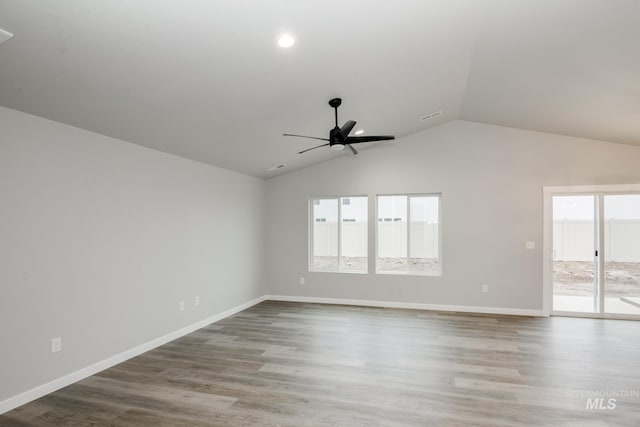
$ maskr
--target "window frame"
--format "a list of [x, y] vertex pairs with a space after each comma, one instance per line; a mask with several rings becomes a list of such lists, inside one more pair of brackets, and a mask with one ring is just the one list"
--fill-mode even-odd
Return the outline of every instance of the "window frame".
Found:
[[[375, 201], [375, 228], [374, 232], [375, 238], [374, 270], [375, 274], [387, 275], [410, 276], [443, 277], [442, 246], [442, 193], [390, 193], [388, 194], [376, 194]], [[406, 214], [407, 220], [407, 232], [406, 236], [407, 252], [406, 258], [407, 262], [407, 270], [402, 272], [394, 271], [380, 271], [378, 262], [379, 244], [379, 212], [379, 197], [389, 197], [390, 196], [407, 196], [407, 202]], [[409, 263], [410, 253], [411, 219], [410, 215], [411, 207], [411, 198], [416, 198], [418, 197], [436, 197], [438, 200], [438, 225], [437, 229], [438, 233], [438, 269], [434, 272], [429, 272], [409, 271], [408, 267]]]
[[[308, 213], [307, 217], [308, 227], [308, 272], [319, 273], [361, 274], [369, 274], [370, 268], [369, 232], [370, 222], [369, 196], [365, 194], [358, 195], [322, 196], [308, 197]], [[367, 242], [366, 255], [367, 259], [366, 266], [366, 270], [361, 271], [347, 270], [342, 270], [342, 227], [343, 223], [342, 210], [342, 199], [349, 198], [358, 198], [356, 197], [366, 198], [367, 214], [366, 213], [367, 226]], [[314, 246], [314, 228], [315, 224], [314, 213], [314, 200], [337, 200], [338, 210], [337, 244], [338, 246], [338, 270], [318, 270], [313, 268]]]

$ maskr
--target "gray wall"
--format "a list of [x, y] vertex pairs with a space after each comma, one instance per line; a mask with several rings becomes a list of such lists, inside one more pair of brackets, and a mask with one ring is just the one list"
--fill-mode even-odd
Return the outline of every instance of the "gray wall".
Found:
[[[269, 290], [270, 294], [312, 297], [357, 299], [415, 303], [542, 310], [542, 284], [543, 186], [640, 183], [640, 148], [461, 121], [455, 121], [420, 133], [362, 151], [359, 157], [342, 156], [315, 166], [267, 180], [267, 250], [266, 261]], [[308, 198], [313, 196], [370, 195], [369, 208], [373, 211], [375, 194], [406, 193], [442, 193], [443, 277], [373, 275], [374, 223], [369, 224], [370, 273], [366, 275], [339, 273], [310, 273], [307, 268]], [[525, 241], [536, 241], [536, 250], [525, 250]], [[481, 284], [489, 284], [490, 293], [481, 293]], [[299, 277], [306, 277], [306, 285], [299, 285]]]
[[[263, 275], [264, 181], [194, 162], [0, 107], [0, 401], [221, 312], [265, 294]], [[63, 352], [50, 355], [50, 338], [62, 336]], [[180, 313], [178, 300], [185, 300], [186, 310]], [[194, 296], [201, 296], [201, 306], [194, 306]]]

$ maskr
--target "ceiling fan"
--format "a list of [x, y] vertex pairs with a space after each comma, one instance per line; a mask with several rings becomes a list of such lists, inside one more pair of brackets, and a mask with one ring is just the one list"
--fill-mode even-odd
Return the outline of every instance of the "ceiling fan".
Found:
[[318, 148], [328, 146], [333, 150], [343, 150], [345, 146], [349, 148], [354, 155], [359, 153], [351, 144], [377, 141], [394, 140], [395, 136], [348, 136], [356, 124], [356, 122], [351, 120], [347, 121], [342, 127], [338, 127], [338, 108], [342, 102], [342, 98], [334, 98], [329, 101], [329, 105], [334, 108], [335, 114], [335, 127], [329, 131], [329, 138], [322, 138], [302, 135], [290, 134], [283, 134], [283, 136], [289, 136], [307, 138], [325, 141], [329, 141], [325, 144], [323, 144], [298, 152], [298, 154], [302, 154], [308, 151]]

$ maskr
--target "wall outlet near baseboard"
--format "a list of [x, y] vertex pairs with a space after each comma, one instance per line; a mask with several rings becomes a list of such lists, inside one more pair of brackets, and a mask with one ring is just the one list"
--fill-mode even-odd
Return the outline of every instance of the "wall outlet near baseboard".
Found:
[[62, 344], [61, 337], [56, 337], [51, 339], [51, 354], [59, 352], [62, 350]]
[[179, 309], [180, 311], [184, 311], [185, 307], [185, 303], [184, 300], [181, 300], [179, 303]]
[[483, 284], [482, 287], [482, 292], [484, 293], [488, 293], [489, 291], [489, 285]]
[[299, 281], [300, 285], [305, 285], [305, 279], [304, 277], [300, 277]]
[[526, 241], [526, 249], [530, 250], [535, 249], [535, 241]]

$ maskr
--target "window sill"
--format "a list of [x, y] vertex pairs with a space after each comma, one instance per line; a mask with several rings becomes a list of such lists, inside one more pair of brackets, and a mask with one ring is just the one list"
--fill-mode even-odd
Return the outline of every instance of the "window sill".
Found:
[[328, 273], [349, 274], [353, 274], [366, 275], [370, 273], [367, 271], [349, 271], [329, 270], [315, 270], [309, 269], [308, 271], [311, 273]]
[[418, 272], [411, 272], [381, 271], [376, 271], [375, 274], [381, 275], [385, 275], [408, 276], [412, 276], [435, 277], [441, 277], [443, 276], [441, 272], [428, 273]]

